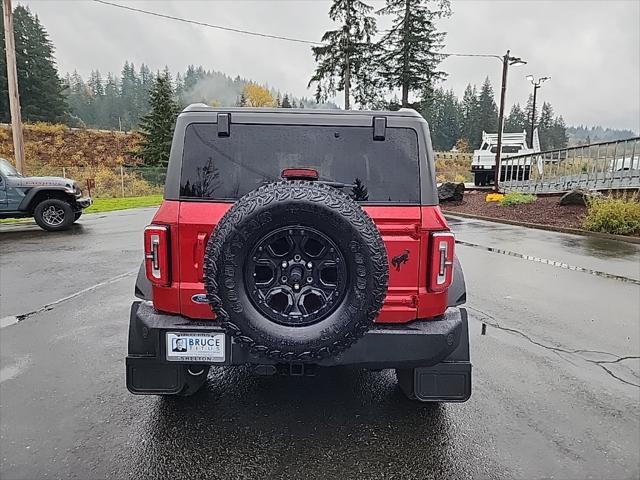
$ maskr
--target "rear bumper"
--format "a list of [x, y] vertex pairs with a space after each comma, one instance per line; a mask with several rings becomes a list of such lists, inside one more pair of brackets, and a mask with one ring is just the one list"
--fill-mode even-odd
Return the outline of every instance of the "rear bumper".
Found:
[[[427, 373], [431, 367], [457, 372], [465, 377], [470, 388], [471, 365], [469, 358], [469, 345], [467, 315], [465, 308], [454, 307], [447, 310], [440, 320], [416, 321], [406, 325], [376, 325], [348, 350], [334, 357], [321, 360], [313, 365], [322, 367], [349, 365], [372, 369], [396, 369]], [[156, 393], [175, 384], [180, 385], [184, 365], [193, 365], [193, 363], [168, 362], [166, 358], [166, 332], [226, 333], [224, 328], [214, 321], [196, 321], [175, 315], [168, 315], [157, 312], [150, 302], [134, 302], [131, 308], [127, 364], [127, 386], [132, 393]], [[214, 365], [277, 365], [277, 361], [256, 356], [234, 341], [231, 335], [225, 335], [225, 360]]]

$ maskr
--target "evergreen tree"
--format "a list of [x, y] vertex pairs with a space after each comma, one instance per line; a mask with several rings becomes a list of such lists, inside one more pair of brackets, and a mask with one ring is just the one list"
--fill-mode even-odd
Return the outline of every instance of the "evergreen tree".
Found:
[[[141, 63], [138, 74], [138, 82], [136, 86], [135, 105], [136, 112], [133, 118], [138, 118], [149, 110], [149, 99], [150, 91], [153, 85], [154, 79], [153, 75], [147, 65]], [[178, 97], [177, 91], [175, 96]]]
[[542, 150], [548, 150], [554, 148], [554, 142], [552, 129], [554, 125], [554, 117], [553, 110], [550, 104], [545, 101], [542, 106], [538, 127], [539, 131], [540, 145]]
[[482, 134], [482, 128], [479, 124], [479, 106], [476, 86], [468, 84], [465, 90], [461, 105], [462, 127], [462, 138], [465, 138], [472, 149], [477, 149], [480, 145]]
[[435, 82], [445, 78], [446, 74], [437, 68], [443, 57], [439, 52], [444, 45], [443, 41], [446, 34], [437, 30], [435, 24], [437, 18], [450, 15], [450, 7], [449, 0], [387, 0], [387, 5], [377, 13], [392, 15], [394, 19], [391, 29], [384, 35], [380, 42], [382, 53], [380, 57], [381, 75], [389, 89], [401, 88], [402, 107], [409, 107], [409, 92], [415, 92], [427, 97]]
[[368, 190], [360, 178], [355, 178], [354, 184], [349, 195], [354, 201], [366, 201], [369, 199]]
[[554, 121], [551, 131], [552, 144], [552, 148], [557, 149], [562, 148], [566, 148], [568, 144], [568, 138], [566, 125], [562, 116], [558, 116]]
[[477, 119], [478, 123], [478, 128], [488, 133], [497, 133], [498, 125], [498, 110], [494, 98], [494, 94], [492, 86], [488, 77], [487, 77], [482, 85], [478, 99], [478, 115]]
[[319, 103], [336, 93], [344, 91], [344, 108], [348, 110], [351, 104], [351, 96], [355, 94], [357, 103], [364, 101], [371, 92], [371, 85], [375, 77], [375, 62], [371, 62], [370, 55], [375, 48], [370, 39], [376, 32], [376, 20], [368, 14], [374, 9], [361, 0], [334, 0], [329, 11], [329, 16], [332, 21], [339, 23], [339, 28], [325, 32], [322, 38], [323, 46], [311, 47], [317, 65], [315, 72], [307, 86], [316, 85], [315, 100]]
[[525, 113], [521, 108], [520, 104], [514, 104], [511, 109], [509, 115], [506, 117], [504, 131], [508, 133], [517, 133], [527, 131], [527, 121]]
[[121, 121], [124, 130], [129, 130], [135, 128], [138, 124], [140, 113], [138, 110], [138, 103], [139, 81], [133, 63], [125, 62], [121, 74], [121, 79], [120, 92], [122, 107], [122, 116]]
[[101, 126], [106, 126], [110, 129], [120, 129], [120, 108], [121, 108], [117, 81], [113, 74], [109, 73], [108, 72], [104, 88], [104, 95], [100, 106], [101, 116]]
[[69, 125], [73, 127], [84, 128], [87, 126], [86, 120], [88, 109], [89, 97], [87, 94], [87, 88], [77, 70], [72, 74], [67, 74], [64, 83], [67, 102], [69, 109], [69, 115], [67, 119]]
[[86, 123], [89, 112], [90, 95], [89, 90], [82, 78], [76, 70], [72, 75], [68, 76], [68, 87], [67, 92], [68, 104], [71, 111], [81, 118], [83, 123]]
[[429, 123], [432, 141], [434, 149], [440, 151], [447, 151], [454, 147], [462, 132], [462, 115], [459, 103], [453, 91], [445, 91], [442, 89], [436, 89], [423, 104], [422, 114]]
[[[54, 54], [54, 47], [46, 31], [40, 22], [37, 16], [33, 15], [28, 8], [19, 5], [14, 10], [13, 15], [15, 44], [16, 48], [16, 65], [22, 117], [22, 121], [32, 121], [59, 122], [65, 120], [67, 107], [63, 93], [64, 85], [59, 76], [56, 68]], [[8, 94], [8, 87], [6, 73], [6, 59], [4, 29], [1, 28], [0, 36], [0, 121], [6, 122], [10, 121]]]
[[91, 72], [89, 79], [87, 83], [93, 97], [100, 97], [104, 95], [104, 88], [99, 70], [96, 70]]
[[141, 128], [142, 138], [139, 151], [137, 155], [142, 158], [146, 165], [159, 166], [166, 166], [168, 162], [175, 121], [180, 108], [173, 98], [173, 93], [169, 76], [165, 73], [157, 75], [150, 93], [150, 103], [151, 111], [141, 119]]
[[290, 102], [288, 94], [285, 94], [282, 100], [282, 105], [281, 103], [282, 108], [293, 108], [291, 102]]
[[526, 130], [528, 134], [530, 134], [532, 123], [535, 129], [537, 125], [537, 121], [539, 117], [539, 113], [536, 111], [535, 118], [532, 119], [533, 111], [533, 95], [530, 94], [528, 98], [527, 103], [525, 108], [526, 126]]

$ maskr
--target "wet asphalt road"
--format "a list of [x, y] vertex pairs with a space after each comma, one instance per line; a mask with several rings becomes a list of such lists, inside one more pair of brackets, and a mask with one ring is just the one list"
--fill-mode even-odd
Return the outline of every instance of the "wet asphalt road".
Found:
[[[123, 385], [128, 312], [141, 251], [142, 229], [154, 212], [149, 209], [83, 217], [72, 232], [47, 235], [32, 224], [0, 225], [0, 325], [0, 401], [0, 478], [195, 478], [637, 478], [640, 474], [640, 312], [640, 246], [467, 220], [451, 220], [460, 244], [456, 247], [468, 280], [474, 395], [467, 403], [438, 406], [413, 404], [402, 397], [391, 372], [364, 372], [345, 369], [323, 371], [315, 378], [256, 377], [242, 369], [223, 369], [211, 373], [205, 390], [192, 398], [170, 399], [131, 396]], [[482, 321], [488, 325], [486, 336], [480, 335]]]

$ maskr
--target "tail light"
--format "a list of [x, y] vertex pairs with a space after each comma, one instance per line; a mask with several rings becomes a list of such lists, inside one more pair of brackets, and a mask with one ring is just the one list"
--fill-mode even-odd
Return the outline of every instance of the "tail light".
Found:
[[144, 236], [145, 265], [147, 278], [154, 284], [160, 286], [166, 286], [170, 284], [169, 242], [169, 230], [168, 226], [151, 225], [145, 228]]
[[454, 235], [450, 232], [436, 232], [431, 234], [429, 261], [429, 281], [428, 286], [430, 291], [435, 292], [440, 292], [444, 291], [451, 285], [453, 276], [454, 250]]

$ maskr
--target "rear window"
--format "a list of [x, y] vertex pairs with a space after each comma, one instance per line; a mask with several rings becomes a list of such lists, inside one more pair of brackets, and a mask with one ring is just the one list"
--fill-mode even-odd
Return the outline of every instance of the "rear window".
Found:
[[282, 170], [289, 168], [312, 168], [318, 171], [320, 180], [339, 182], [357, 186], [343, 189], [358, 201], [405, 203], [419, 203], [420, 194], [417, 133], [411, 128], [386, 128], [385, 141], [374, 141], [372, 127], [348, 127], [232, 124], [230, 137], [218, 137], [216, 124], [190, 124], [186, 130], [181, 177], [180, 194], [182, 198], [233, 201], [264, 184], [281, 180]]

